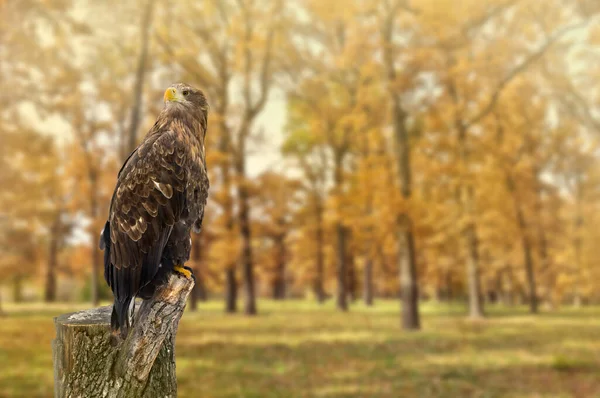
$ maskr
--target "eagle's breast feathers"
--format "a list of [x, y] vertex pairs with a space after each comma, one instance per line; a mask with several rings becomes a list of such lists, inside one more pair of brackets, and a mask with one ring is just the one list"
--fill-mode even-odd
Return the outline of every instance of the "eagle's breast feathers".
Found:
[[168, 238], [165, 234], [178, 222], [194, 225], [202, 216], [207, 197], [208, 181], [205, 163], [204, 145], [191, 128], [182, 121], [176, 119], [169, 122], [157, 123], [142, 143], [130, 157], [120, 172], [112, 202], [109, 217], [111, 235], [110, 240], [115, 250], [111, 250], [111, 263], [117, 268], [140, 267], [142, 259], [138, 253], [149, 253], [157, 243], [163, 246]]

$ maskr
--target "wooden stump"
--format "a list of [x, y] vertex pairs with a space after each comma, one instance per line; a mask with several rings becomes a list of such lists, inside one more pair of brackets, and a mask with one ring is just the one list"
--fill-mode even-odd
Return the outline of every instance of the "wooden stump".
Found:
[[96, 397], [110, 398], [127, 397], [141, 397], [154, 398], [177, 397], [174, 344], [179, 321], [183, 313], [187, 298], [194, 285], [193, 281], [173, 274], [165, 287], [157, 291], [151, 300], [144, 301], [136, 312], [134, 324], [126, 340], [119, 341], [115, 347], [111, 342], [110, 317], [112, 306], [103, 307], [59, 316], [55, 320], [57, 337], [53, 342], [53, 352], [55, 383], [55, 398]]

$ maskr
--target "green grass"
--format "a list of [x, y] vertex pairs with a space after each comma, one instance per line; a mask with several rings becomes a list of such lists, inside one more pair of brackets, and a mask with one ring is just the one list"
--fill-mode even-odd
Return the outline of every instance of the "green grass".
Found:
[[[276, 303], [264, 301], [259, 303], [260, 315], [252, 318], [222, 314], [222, 302], [204, 303], [198, 313], [187, 312], [182, 319], [177, 340], [177, 372], [180, 397], [531, 397], [600, 397], [600, 307], [530, 316], [522, 309], [491, 309], [491, 316], [486, 321], [472, 322], [464, 319], [462, 307], [423, 305], [423, 331], [415, 333], [402, 332], [399, 327], [398, 303], [380, 300], [372, 310], [357, 304], [348, 314], [337, 313], [330, 303], [323, 308], [309, 302]], [[52, 316], [76, 310], [82, 307], [37, 305], [5, 306], [9, 316], [0, 319], [0, 397], [52, 397], [53, 380], [50, 342], [54, 336]]]

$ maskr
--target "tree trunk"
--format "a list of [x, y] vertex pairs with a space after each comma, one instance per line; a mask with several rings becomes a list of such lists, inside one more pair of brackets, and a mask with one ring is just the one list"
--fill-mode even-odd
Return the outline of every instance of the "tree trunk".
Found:
[[474, 319], [482, 318], [484, 316], [480, 280], [479, 266], [478, 243], [475, 227], [474, 225], [469, 225], [466, 229], [464, 238], [467, 246], [467, 274], [469, 298], [469, 316]]
[[372, 260], [370, 256], [365, 259], [364, 272], [364, 281], [363, 298], [366, 306], [373, 306], [373, 265]]
[[[348, 292], [347, 281], [348, 271], [346, 261], [346, 240], [347, 236], [345, 228], [341, 220], [342, 218], [340, 207], [337, 211], [338, 220], [336, 224], [336, 256], [337, 290], [336, 305], [339, 310], [344, 311], [348, 311], [347, 296]], [[340, 200], [342, 195], [343, 171], [343, 159], [344, 153], [336, 150], [335, 155], [335, 164], [334, 175], [335, 191]]]
[[[226, 269], [226, 279], [225, 312], [229, 313], [233, 313], [237, 312], [237, 299], [238, 291], [236, 273], [237, 263], [237, 259], [231, 259]], [[222, 169], [224, 182], [224, 188], [227, 193], [226, 201], [224, 205], [224, 209], [226, 220], [226, 233], [227, 238], [231, 243], [234, 231], [233, 216], [233, 205], [230, 193], [229, 168], [224, 165]]]
[[531, 247], [529, 241], [526, 237], [522, 237], [522, 243], [524, 254], [524, 260], [525, 264], [528, 287], [529, 293], [529, 300], [530, 312], [534, 314], [538, 312], [538, 302], [536, 284], [534, 270], [533, 260], [531, 251]]
[[324, 243], [323, 220], [323, 211], [321, 206], [318, 206], [317, 213], [317, 220], [316, 243], [317, 247], [316, 260], [316, 273], [314, 283], [314, 293], [318, 302], [322, 304], [325, 300], [325, 295], [323, 283], [324, 275], [324, 255], [323, 251]]
[[[358, 295], [358, 282], [356, 272], [356, 267], [354, 254], [350, 248], [347, 251], [347, 261], [346, 263], [348, 268], [347, 281], [348, 292], [348, 296], [351, 302], [357, 301]], [[347, 239], [350, 239], [349, 235]]]
[[276, 274], [273, 283], [273, 299], [278, 300], [284, 300], [286, 297], [286, 293], [285, 256], [285, 236], [278, 236], [275, 241], [276, 249], [277, 253], [276, 255], [277, 259]]
[[545, 281], [545, 286], [546, 286], [544, 294], [545, 300], [549, 309], [553, 311], [556, 307], [553, 296], [553, 292], [555, 288], [555, 277], [553, 272], [550, 268], [550, 264], [548, 256], [547, 241], [546, 235], [541, 227], [541, 224], [538, 224], [539, 245], [540, 271]]
[[481, 292], [481, 286], [479, 264], [479, 244], [475, 220], [475, 198], [474, 187], [467, 181], [464, 180], [468, 178], [468, 163], [469, 155], [467, 145], [467, 130], [460, 120], [456, 120], [459, 142], [459, 156], [462, 169], [464, 174], [461, 177], [460, 187], [462, 214], [468, 219], [468, 223], [463, 232], [463, 238], [465, 243], [467, 255], [467, 278], [468, 284], [469, 314], [470, 318], [475, 319], [484, 317], [483, 302]]
[[[411, 145], [406, 125], [406, 113], [402, 106], [400, 96], [396, 88], [397, 80], [397, 74], [395, 62], [393, 36], [394, 38], [394, 29], [397, 25], [396, 16], [397, 10], [389, 10], [382, 25], [383, 53], [384, 63], [387, 74], [388, 93], [391, 101], [392, 115], [392, 121], [394, 132], [394, 141], [396, 152], [398, 177], [400, 188], [400, 192], [404, 200], [408, 202], [411, 196], [412, 188]], [[420, 329], [420, 324], [418, 304], [418, 290], [414, 241], [411, 217], [404, 211], [398, 215], [397, 225], [398, 247], [398, 264], [400, 276], [401, 290], [400, 296], [402, 301], [402, 327], [407, 330], [415, 330]]]
[[179, 321], [184, 311], [186, 300], [193, 286], [193, 282], [173, 274], [169, 280], [168, 285], [157, 291], [152, 299], [144, 301], [136, 313], [134, 325], [124, 342], [111, 333], [110, 326], [111, 306], [62, 315], [55, 319], [57, 337], [52, 343], [55, 381], [55, 398], [78, 397], [102, 398], [139, 397], [149, 398], [177, 397], [174, 344]]
[[[398, 216], [398, 243], [399, 257], [398, 255], [400, 277], [402, 308], [402, 328], [408, 330], [415, 330], [420, 329], [420, 320], [418, 306], [418, 285], [416, 267], [416, 257], [412, 227], [412, 222], [408, 213], [404, 211]], [[393, 95], [393, 117], [399, 181], [400, 191], [404, 200], [409, 201], [412, 193], [412, 179], [410, 157], [411, 152], [410, 141], [405, 123], [406, 115], [402, 108], [398, 96]]]
[[[100, 260], [101, 262], [100, 253], [97, 243], [98, 243], [98, 236], [95, 230], [90, 235], [90, 240], [92, 256], [91, 285], [90, 291], [92, 306], [99, 306], [99, 280]], [[89, 172], [90, 182], [90, 214], [92, 221], [91, 225], [94, 226], [98, 217], [97, 178], [97, 174], [94, 169], [90, 168]]]
[[[198, 292], [197, 285], [196, 287], [195, 285], [190, 294], [190, 311], [195, 312], [198, 310]], [[194, 276], [196, 271], [194, 268]]]
[[[575, 257], [574, 262], [574, 266], [575, 270], [574, 274], [573, 297], [573, 306], [577, 308], [582, 305], [582, 300], [580, 288], [582, 281], [582, 259], [581, 261], [582, 253], [582, 233], [584, 221], [581, 208], [581, 198], [580, 192], [576, 193], [576, 207], [574, 225], [574, 234], [573, 245]], [[581, 182], [578, 180], [578, 191], [579, 191]]]
[[503, 275], [503, 279], [506, 283], [503, 283], [503, 300], [505, 304], [509, 306], [513, 306], [515, 302], [514, 295], [514, 287], [512, 275], [512, 270], [509, 264], [504, 270]]
[[198, 301], [206, 302], [208, 299], [208, 294], [204, 280], [201, 271], [201, 266], [197, 266], [193, 268], [193, 272], [196, 279], [194, 287], [190, 295], [190, 311], [197, 311], [198, 307]]
[[[223, 208], [225, 221], [226, 240], [232, 243], [234, 231], [233, 208], [233, 199], [231, 193], [232, 186], [231, 179], [231, 159], [230, 132], [223, 118], [220, 122], [221, 135], [219, 145], [219, 151], [227, 156], [220, 166], [221, 175], [223, 183], [223, 189], [225, 193]], [[232, 258], [227, 265], [225, 271], [225, 313], [233, 313], [237, 312], [237, 295], [238, 291], [236, 274], [237, 260]], [[227, 107], [227, 93], [226, 84], [223, 84], [225, 88], [221, 94], [221, 103], [218, 105], [222, 108], [217, 110], [219, 114], [223, 115]]]
[[192, 266], [194, 275], [196, 279], [195, 284], [190, 296], [190, 311], [196, 311], [198, 306], [198, 300], [206, 301], [207, 297], [206, 289], [202, 273], [202, 262], [203, 258], [201, 237], [197, 235], [192, 237]]
[[58, 213], [52, 227], [50, 236], [48, 260], [46, 271], [45, 285], [44, 298], [45, 302], [52, 302], [56, 301], [56, 270], [58, 263], [58, 254], [61, 229], [60, 220], [61, 213], [59, 211]]
[[154, 5], [154, 0], [148, 0], [144, 12], [140, 27], [141, 33], [141, 50], [139, 55], [133, 96], [134, 100], [131, 117], [131, 124], [130, 124], [126, 156], [136, 148], [137, 144], [137, 134], [141, 112], [143, 92], [143, 87], [145, 80], [145, 73], [147, 68], [148, 48], [151, 24], [152, 24], [152, 16]]
[[511, 175], [508, 173], [506, 177], [508, 189], [511, 192], [513, 199], [517, 221], [521, 235], [521, 242], [524, 258], [524, 265], [526, 273], [529, 300], [530, 313], [538, 313], [538, 301], [537, 297], [535, 276], [531, 244], [529, 240], [526, 220], [517, 195], [515, 182]]
[[[465, 124], [460, 110], [461, 108], [460, 102], [454, 80], [448, 80], [448, 90], [454, 103], [454, 126], [458, 137], [458, 160], [461, 172], [459, 175], [459, 189], [461, 212], [461, 216], [468, 220], [466, 225], [462, 233], [467, 255], [466, 268], [468, 287], [469, 314], [470, 318], [475, 319], [484, 317], [483, 300], [482, 301], [481, 289], [479, 255], [479, 243], [476, 226], [475, 197], [474, 187], [470, 181], [469, 157], [470, 157], [467, 139], [468, 128]], [[453, 58], [450, 63], [454, 62]]]
[[13, 300], [15, 303], [19, 303], [23, 301], [22, 292], [22, 284], [23, 278], [22, 274], [18, 273], [14, 276], [13, 281]]
[[250, 221], [249, 196], [246, 179], [245, 166], [245, 156], [240, 150], [239, 157], [236, 162], [236, 169], [239, 180], [237, 192], [238, 196], [240, 231], [242, 238], [242, 249], [241, 258], [244, 287], [245, 300], [244, 305], [244, 313], [247, 315], [253, 315], [257, 314], [255, 288], [254, 268], [252, 253], [252, 249]]
[[407, 214], [400, 221], [400, 225], [398, 229], [398, 240], [400, 249], [399, 258], [400, 282], [401, 290], [402, 312], [402, 327], [406, 330], [416, 330], [420, 329], [420, 319], [418, 305], [418, 288], [416, 274], [415, 253], [413, 237]]
[[347, 298], [347, 274], [345, 258], [346, 246], [346, 235], [345, 230], [341, 222], [338, 222], [336, 226], [337, 244], [337, 293], [337, 297], [336, 304], [338, 309], [342, 311], [348, 311]]
[[446, 296], [448, 301], [452, 301], [454, 298], [454, 294], [452, 284], [452, 274], [450, 270], [446, 270], [445, 276]]
[[228, 313], [233, 313], [237, 312], [237, 282], [235, 268], [226, 268], [226, 287], [225, 291], [226, 295], [226, 302], [225, 311]]
[[199, 277], [196, 278], [196, 282], [197, 288], [195, 286], [194, 290], [196, 291], [198, 300], [204, 302], [208, 301], [208, 297], [209, 293], [206, 286], [205, 277], [202, 272], [202, 266], [195, 268], [194, 273], [198, 272], [199, 276]]

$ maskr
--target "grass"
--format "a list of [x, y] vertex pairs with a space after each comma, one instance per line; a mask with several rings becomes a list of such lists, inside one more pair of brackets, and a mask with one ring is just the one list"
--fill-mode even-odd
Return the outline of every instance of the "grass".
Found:
[[[180, 397], [336, 397], [600, 397], [600, 308], [589, 308], [530, 316], [522, 309], [491, 309], [490, 318], [473, 323], [463, 318], [461, 307], [422, 305], [423, 330], [419, 332], [402, 332], [399, 328], [398, 303], [380, 300], [372, 310], [357, 304], [348, 314], [336, 313], [331, 303], [323, 307], [307, 302], [294, 301], [279, 303], [265, 301], [258, 304], [262, 314], [252, 318], [222, 314], [220, 301], [202, 304], [199, 313], [187, 312], [182, 319], [177, 340], [177, 372]], [[37, 305], [5, 306], [8, 316], [0, 319], [0, 397], [52, 397], [53, 380], [50, 342], [54, 335], [52, 316], [77, 310], [83, 306]]]

